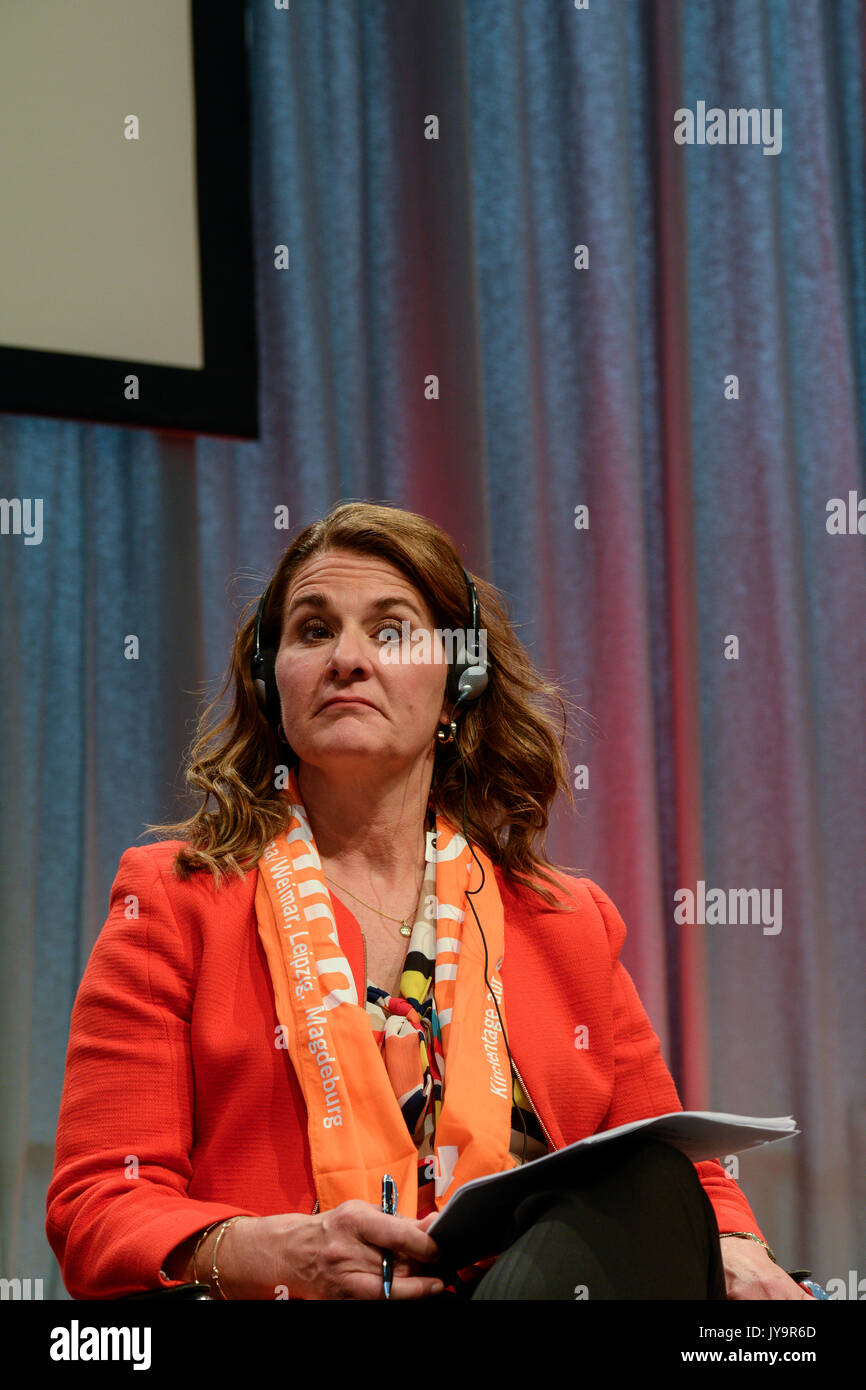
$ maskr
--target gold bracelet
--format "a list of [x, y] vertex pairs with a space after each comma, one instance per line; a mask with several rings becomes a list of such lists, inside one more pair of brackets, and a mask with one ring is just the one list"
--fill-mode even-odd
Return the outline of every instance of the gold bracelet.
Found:
[[221, 1228], [216, 1238], [212, 1254], [212, 1275], [215, 1287], [223, 1300], [228, 1302], [228, 1300], [219, 1283], [219, 1276], [216, 1263], [216, 1255], [219, 1244], [223, 1236], [230, 1225], [241, 1219], [254, 1219], [242, 1214], [240, 1214], [228, 1219], [221, 1223]]
[[759, 1237], [753, 1233], [744, 1231], [720, 1233], [720, 1238], [724, 1238], [727, 1236], [735, 1236], [748, 1238], [760, 1244], [767, 1252], [769, 1256], [774, 1263], [778, 1263], [775, 1256], [767, 1243]]
[[202, 1243], [209, 1233], [222, 1223], [220, 1219], [203, 1230], [194, 1248], [193, 1261], [193, 1282], [200, 1283], [197, 1273], [196, 1261], [199, 1249]]

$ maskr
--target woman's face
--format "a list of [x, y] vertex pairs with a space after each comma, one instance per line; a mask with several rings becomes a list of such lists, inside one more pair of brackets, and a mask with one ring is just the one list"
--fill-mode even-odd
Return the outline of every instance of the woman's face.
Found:
[[[443, 646], [434, 630], [435, 620], [421, 594], [399, 570], [385, 560], [344, 550], [335, 550], [310, 558], [296, 572], [285, 597], [282, 632], [275, 665], [285, 736], [301, 762], [327, 769], [350, 766], [365, 773], [372, 758], [384, 772], [411, 767], [418, 759], [432, 758], [437, 727], [451, 712], [445, 697], [446, 667]], [[430, 633], [426, 650], [439, 659], [387, 661], [383, 655], [388, 649], [379, 632], [414, 635], [421, 628]], [[424, 650], [417, 637], [406, 655]]]

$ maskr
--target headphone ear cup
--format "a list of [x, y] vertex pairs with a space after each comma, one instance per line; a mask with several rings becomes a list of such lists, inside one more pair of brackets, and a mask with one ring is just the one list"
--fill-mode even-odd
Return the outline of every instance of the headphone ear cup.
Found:
[[458, 688], [460, 695], [465, 700], [477, 699], [488, 686], [488, 675], [486, 667], [476, 665], [472, 665], [465, 668], [458, 681]]
[[461, 705], [480, 697], [488, 685], [487, 667], [465, 661], [456, 662], [450, 667], [446, 684], [448, 698], [453, 706], [459, 701]]
[[293, 758], [297, 756], [280, 732], [282, 714], [279, 693], [275, 675], [276, 650], [261, 645], [261, 631], [264, 612], [273, 583], [273, 579], [268, 585], [260, 599], [255, 620], [253, 652], [250, 663], [250, 672], [259, 706], [282, 748]]
[[487, 666], [482, 661], [479, 650], [479, 608], [476, 585], [464, 568], [470, 612], [469, 626], [460, 644], [461, 655], [450, 664], [446, 682], [446, 691], [452, 706], [466, 703], [479, 697], [487, 687], [488, 681]]
[[263, 670], [263, 664], [261, 655], [254, 657], [251, 666], [251, 675], [256, 696], [259, 705], [265, 713], [267, 705], [267, 688]]
[[279, 726], [281, 719], [281, 712], [279, 694], [275, 676], [275, 651], [264, 647], [252, 660], [252, 675], [258, 701], [267, 720], [279, 738]]

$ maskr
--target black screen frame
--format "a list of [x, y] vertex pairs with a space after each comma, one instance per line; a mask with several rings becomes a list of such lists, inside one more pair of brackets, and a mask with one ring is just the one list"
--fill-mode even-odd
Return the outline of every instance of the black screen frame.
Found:
[[[244, 439], [259, 438], [257, 340], [255, 318], [255, 284], [252, 245], [249, 49], [251, 33], [245, 0], [192, 0], [197, 198], [204, 364], [200, 370], [125, 360], [0, 346], [0, 412], [64, 418], [88, 422]], [[123, 380], [130, 374], [139, 378], [139, 399], [126, 400]]]

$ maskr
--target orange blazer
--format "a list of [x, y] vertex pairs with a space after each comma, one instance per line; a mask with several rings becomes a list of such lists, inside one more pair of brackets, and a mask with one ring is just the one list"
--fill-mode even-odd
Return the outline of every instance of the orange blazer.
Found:
[[[186, 883], [175, 879], [171, 863], [180, 841], [167, 841], [125, 850], [111, 891], [109, 915], [90, 956], [73, 1008], [56, 1142], [54, 1172], [47, 1196], [47, 1235], [73, 1299], [104, 1299], [178, 1283], [162, 1275], [162, 1261], [179, 1242], [222, 1217], [313, 1211], [316, 1199], [307, 1142], [305, 1105], [286, 1051], [276, 1045], [278, 1030], [269, 971], [256, 926], [254, 899], [258, 870], [216, 888], [210, 872], [196, 872]], [[496, 868], [505, 917], [504, 991], [506, 1024], [513, 1059], [552, 1148], [639, 1118], [682, 1108], [657, 1038], [619, 956], [627, 930], [616, 908], [599, 886], [585, 878], [557, 875], [575, 910], [557, 914], [541, 898], [508, 881]], [[724, 1231], [761, 1231], [742, 1190], [715, 1160], [694, 1165]], [[336, 897], [333, 905], [341, 946], [354, 971], [359, 997], [365, 997], [363, 944], [357, 919]], [[574, 1045], [580, 1024], [588, 1028], [588, 1048]]]

